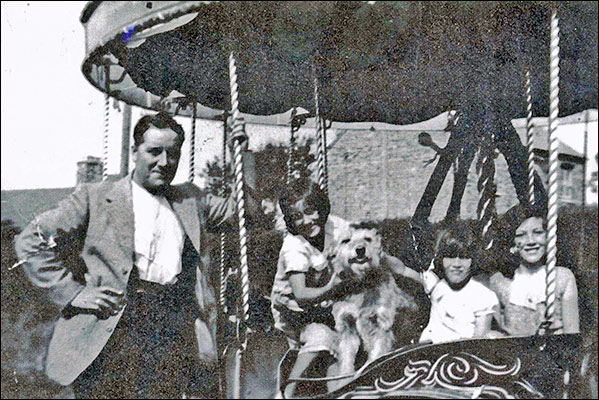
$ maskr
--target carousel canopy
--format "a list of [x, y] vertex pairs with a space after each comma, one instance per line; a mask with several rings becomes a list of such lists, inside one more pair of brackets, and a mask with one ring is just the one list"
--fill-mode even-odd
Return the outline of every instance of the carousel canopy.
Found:
[[182, 108], [195, 98], [199, 117], [214, 118], [230, 107], [228, 56], [233, 51], [237, 61], [240, 109], [244, 113], [264, 115], [284, 112], [293, 107], [302, 107], [314, 113], [314, 78], [318, 82], [320, 114], [334, 121], [377, 121], [398, 124], [406, 124], [429, 119], [449, 109], [470, 110], [477, 114], [490, 112], [511, 119], [525, 115], [524, 75], [528, 67], [532, 73], [533, 114], [548, 115], [549, 61], [549, 20], [552, 9], [557, 7], [560, 20], [560, 115], [567, 115], [597, 106], [597, 2], [589, 2], [207, 2], [201, 1], [89, 2], [80, 17], [86, 31], [86, 54], [82, 69], [85, 76], [95, 87], [126, 103], [157, 110], [164, 109], [184, 115], [191, 115], [191, 107]]

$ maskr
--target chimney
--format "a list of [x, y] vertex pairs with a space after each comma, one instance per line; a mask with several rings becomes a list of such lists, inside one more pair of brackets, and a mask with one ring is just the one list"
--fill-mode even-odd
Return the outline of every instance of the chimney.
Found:
[[102, 181], [102, 163], [99, 157], [88, 156], [86, 160], [77, 162], [77, 186], [83, 183], [99, 182]]

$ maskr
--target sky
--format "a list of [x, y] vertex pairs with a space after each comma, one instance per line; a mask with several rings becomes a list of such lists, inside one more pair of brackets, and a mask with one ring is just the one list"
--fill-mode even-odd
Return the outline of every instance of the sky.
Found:
[[[1, 190], [67, 187], [74, 186], [76, 177], [76, 163], [89, 155], [98, 156], [102, 155], [104, 128], [104, 96], [85, 79], [80, 69], [84, 56], [84, 29], [78, 19], [86, 3], [81, 1], [57, 2], [3, 2], [1, 6], [1, 184]], [[108, 173], [118, 173], [121, 126], [121, 114], [115, 109], [111, 100]], [[199, 139], [200, 149], [205, 150], [204, 159], [210, 159], [219, 152], [219, 129], [214, 122], [200, 120], [198, 130], [215, 132]], [[582, 154], [584, 133], [560, 126], [560, 139]], [[588, 174], [598, 169], [594, 157], [597, 152], [597, 120], [590, 125]], [[133, 124], [145, 111], [134, 107]], [[186, 171], [181, 167], [175, 182], [184, 180]], [[185, 129], [189, 128], [189, 121], [181, 120]], [[188, 162], [184, 151], [182, 163]]]
[[84, 30], [78, 18], [86, 2], [2, 2], [1, 4], [1, 68], [2, 73], [1, 98], [1, 153], [2, 189], [69, 187], [74, 186], [76, 174], [76, 163], [90, 155], [100, 155], [102, 150], [104, 96], [87, 82], [80, 69], [84, 55]]

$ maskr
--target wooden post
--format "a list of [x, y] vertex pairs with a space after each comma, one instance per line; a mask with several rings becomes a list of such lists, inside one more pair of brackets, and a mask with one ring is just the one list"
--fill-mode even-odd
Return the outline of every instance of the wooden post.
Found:
[[123, 113], [122, 128], [121, 153], [120, 176], [125, 177], [129, 172], [129, 162], [130, 142], [131, 120], [132, 108], [130, 104], [124, 103]]

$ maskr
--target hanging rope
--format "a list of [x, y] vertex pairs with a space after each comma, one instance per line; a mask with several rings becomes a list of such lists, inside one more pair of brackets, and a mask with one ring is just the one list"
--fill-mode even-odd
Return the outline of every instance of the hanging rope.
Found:
[[197, 107], [197, 103], [195, 99], [196, 98], [192, 98], [192, 109], [191, 132], [190, 142], [189, 165], [189, 172], [188, 181], [193, 182], [195, 178], [195, 147], [196, 127]]
[[494, 157], [495, 159], [495, 152], [494, 139], [493, 135], [486, 134], [482, 136], [480, 143], [477, 162], [477, 172], [479, 176], [477, 187], [480, 196], [477, 208], [477, 214], [483, 247], [486, 250], [491, 250], [494, 241], [491, 228], [492, 228], [495, 210], [495, 205], [496, 187], [494, 182], [495, 168]]
[[559, 30], [557, 12], [553, 11], [551, 16], [550, 35], [550, 103], [549, 126], [549, 154], [548, 217], [548, 247], [546, 273], [546, 296], [547, 306], [545, 318], [547, 323], [550, 321], [554, 314], [555, 309], [556, 287], [557, 222], [558, 210], [558, 191], [559, 187], [558, 178], [558, 158], [559, 144], [556, 132], [558, 124], [559, 104]]
[[534, 150], [533, 151], [534, 143], [532, 116], [533, 118], [532, 110], [531, 84], [530, 81], [530, 69], [527, 67], [526, 74], [526, 78], [525, 83], [527, 108], [526, 121], [527, 143], [526, 141], [528, 157], [528, 179], [529, 201], [531, 205], [535, 203], [534, 182], [534, 173], [535, 169]]
[[[226, 267], [226, 233], [221, 231], [220, 238], [220, 304], [224, 314], [227, 314], [226, 299], [226, 288], [227, 284]], [[227, 176], [226, 169], [227, 139], [227, 117], [228, 113], [223, 113], [223, 141], [222, 164], [222, 196], [225, 197], [226, 193]]]
[[247, 331], [246, 326], [249, 315], [249, 272], [247, 256], [247, 233], [245, 223], [245, 212], [243, 181], [242, 142], [245, 138], [244, 126], [239, 117], [239, 109], [238, 94], [237, 75], [234, 56], [231, 52], [229, 59], [229, 68], [232, 112], [232, 138], [234, 145], [235, 190], [239, 225], [240, 251], [240, 270], [242, 310], [238, 328], [238, 332], [241, 348], [245, 349], [247, 345]]

